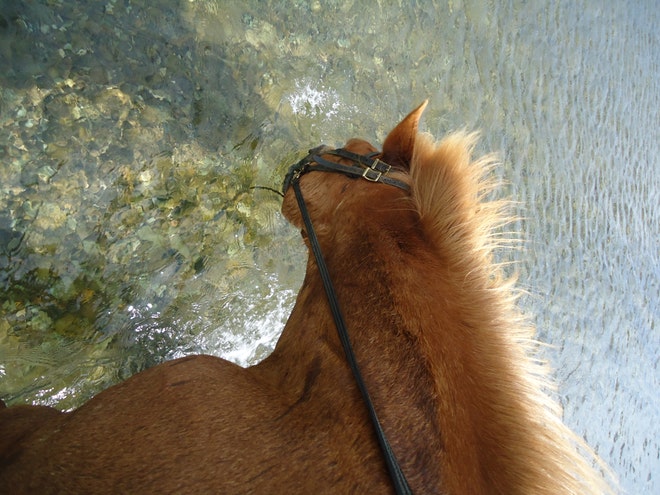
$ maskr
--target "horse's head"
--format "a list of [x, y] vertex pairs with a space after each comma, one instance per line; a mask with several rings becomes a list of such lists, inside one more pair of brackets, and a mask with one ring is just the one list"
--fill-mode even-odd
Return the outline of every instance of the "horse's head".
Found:
[[383, 206], [389, 201], [409, 196], [409, 171], [419, 119], [427, 103], [426, 101], [400, 122], [388, 135], [380, 152], [368, 142], [360, 139], [350, 139], [344, 147], [334, 150], [327, 147], [321, 147], [310, 150], [310, 154], [291, 167], [284, 183], [284, 199], [282, 209], [284, 215], [292, 224], [304, 231], [303, 222], [292, 184], [297, 181], [318, 235], [321, 240], [329, 234], [335, 235], [346, 228], [359, 228], [358, 220], [367, 214], [371, 215], [391, 209]]

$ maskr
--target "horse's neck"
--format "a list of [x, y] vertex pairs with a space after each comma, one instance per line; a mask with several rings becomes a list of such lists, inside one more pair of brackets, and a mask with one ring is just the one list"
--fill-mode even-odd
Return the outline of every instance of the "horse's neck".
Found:
[[[362, 232], [359, 247], [343, 244], [342, 248], [328, 249], [327, 261], [359, 366], [391, 444], [400, 455], [403, 464], [414, 459], [417, 486], [438, 487], [440, 466], [441, 438], [434, 401], [433, 383], [423, 356], [419, 354], [416, 344], [404, 326], [409, 317], [400, 313], [405, 310], [419, 316], [424, 309], [411, 306], [398, 307], [393, 291], [410, 290], [405, 287], [393, 287], [388, 272], [402, 253], [383, 245], [382, 233]], [[264, 369], [293, 400], [310, 393], [309, 386], [316, 388], [314, 397], [328, 403], [318, 405], [346, 414], [361, 415], [367, 428], [371, 428], [366, 419], [365, 408], [361, 405], [354, 379], [348, 367], [316, 265], [310, 261], [304, 283], [293, 311], [273, 355], [263, 363]], [[314, 371], [314, 382], [310, 385], [310, 371]]]
[[[523, 460], [511, 460], [510, 438], [525, 433], [525, 426], [499, 421], [498, 416], [520, 418], [525, 423], [515, 391], [518, 384], [507, 363], [507, 357], [489, 351], [508, 346], [485, 327], [492, 322], [488, 301], [479, 299], [486, 291], [470, 290], [464, 285], [468, 275], [448, 266], [415, 230], [405, 233], [375, 225], [360, 230], [360, 235], [325, 247], [328, 265], [358, 362], [387, 435], [406, 472], [415, 477], [415, 486], [424, 486], [429, 494], [443, 485], [451, 493], [489, 493], [489, 486], [501, 485], [495, 492], [506, 493], [512, 482], [509, 474], [519, 468], [510, 466]], [[275, 351], [264, 367], [281, 388], [291, 395], [292, 400], [310, 393], [310, 387], [314, 387], [320, 407], [329, 407], [341, 414], [365, 414], [344, 356], [315, 263], [309, 263], [306, 277], [294, 309]]]
[[[387, 385], [387, 396], [397, 383], [405, 390], [407, 384], [403, 383], [411, 372], [418, 379], [417, 372], [411, 370], [419, 368], [422, 358], [413, 347], [405, 330], [406, 315], [401, 313], [414, 313], [416, 318], [429, 309], [400, 304], [400, 298], [395, 292], [409, 292], [409, 287], [393, 286], [395, 273], [402, 266], [394, 266], [401, 261], [401, 253], [382, 245], [382, 235], [374, 228], [368, 231], [362, 231], [360, 242], [353, 245], [343, 241], [340, 246], [325, 246], [324, 251], [342, 314], [361, 369], [367, 378], [372, 375], [373, 387]], [[276, 361], [285, 361], [287, 378], [297, 375], [290, 367], [300, 368], [303, 380], [306, 368], [310, 361], [321, 357], [341, 369], [336, 373], [345, 372], [350, 374], [318, 269], [314, 260], [309, 259], [306, 276], [292, 312], [274, 353]]]

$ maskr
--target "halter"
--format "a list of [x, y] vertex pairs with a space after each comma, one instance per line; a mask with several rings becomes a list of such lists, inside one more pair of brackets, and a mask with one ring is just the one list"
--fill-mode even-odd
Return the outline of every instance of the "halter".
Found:
[[[374, 152], [367, 155], [360, 155], [342, 148], [334, 150], [324, 144], [310, 150], [308, 155], [298, 162], [291, 166], [285, 177], [283, 185], [283, 194], [287, 191], [291, 184], [305, 173], [312, 171], [336, 172], [353, 177], [361, 177], [371, 182], [379, 182], [400, 188], [409, 191], [409, 186], [402, 181], [386, 176], [391, 171], [391, 166], [377, 158], [378, 152]], [[345, 165], [324, 159], [321, 154], [329, 154], [353, 161], [357, 165]]]
[[[341, 173], [353, 177], [361, 177], [371, 182], [378, 182], [409, 191], [409, 186], [405, 183], [387, 176], [392, 167], [376, 158], [377, 152], [366, 155], [359, 155], [344, 149], [333, 149], [323, 145], [309, 151], [308, 155], [297, 163], [291, 166], [284, 179], [283, 194], [292, 186], [303, 218], [311, 248], [314, 254], [335, 323], [346, 357], [368, 411], [373, 426], [397, 495], [412, 495], [412, 491], [400, 467], [388, 441], [379, 420], [358, 366], [330, 276], [299, 185], [299, 179], [305, 173], [317, 171]], [[321, 158], [320, 154], [329, 154], [350, 160], [357, 165], [344, 165]]]

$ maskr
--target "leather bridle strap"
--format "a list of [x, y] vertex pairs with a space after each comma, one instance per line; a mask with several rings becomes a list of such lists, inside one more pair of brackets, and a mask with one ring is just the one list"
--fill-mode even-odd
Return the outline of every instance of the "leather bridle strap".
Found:
[[349, 159], [363, 166], [345, 165], [325, 159], [319, 154], [313, 154], [309, 157], [316, 164], [314, 169], [320, 171], [338, 172], [355, 177], [362, 177], [368, 181], [379, 182], [400, 188], [404, 190], [409, 190], [409, 186], [405, 183], [399, 180], [386, 176], [392, 167], [387, 164], [374, 157], [356, 154], [343, 149], [336, 149], [322, 152]]
[[[391, 166], [377, 158], [378, 152], [371, 153], [367, 155], [360, 155], [344, 149], [333, 149], [323, 145], [310, 150], [308, 155], [289, 168], [283, 183], [283, 194], [287, 190], [293, 181], [306, 172], [313, 171], [335, 172], [354, 177], [361, 177], [371, 182], [379, 182], [408, 191], [410, 190], [409, 185], [403, 181], [388, 176]], [[328, 160], [322, 157], [325, 154], [333, 155], [353, 161], [359, 165], [346, 165]]]
[[[384, 456], [387, 468], [391, 478], [397, 495], [412, 495], [412, 491], [399, 465], [377, 416], [375, 409], [360, 371], [354, 354], [345, 323], [328, 270], [299, 185], [300, 174], [296, 174], [293, 178], [288, 181], [288, 185], [292, 185], [295, 193], [312, 251], [316, 261], [335, 323], [346, 357], [366, 406], [380, 446]], [[314, 160], [321, 166], [325, 165], [317, 161], [319, 157], [313, 156]], [[335, 171], [344, 171], [333, 167]]]

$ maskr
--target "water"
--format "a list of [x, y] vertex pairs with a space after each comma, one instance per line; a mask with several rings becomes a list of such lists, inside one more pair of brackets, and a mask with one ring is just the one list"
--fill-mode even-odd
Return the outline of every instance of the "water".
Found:
[[566, 419], [614, 467], [627, 494], [660, 493], [658, 365], [660, 306], [660, 203], [659, 154], [660, 64], [659, 16], [654, 2], [477, 2], [378, 2], [365, 9], [362, 2], [264, 2], [158, 1], [54, 2], [0, 2], [0, 312], [0, 395], [10, 403], [43, 403], [69, 410], [107, 386], [160, 361], [197, 351], [221, 355], [246, 365], [268, 354], [288, 315], [300, 283], [305, 255], [297, 235], [278, 215], [279, 197], [251, 186], [279, 186], [285, 168], [309, 148], [323, 142], [332, 145], [358, 135], [378, 144], [401, 117], [425, 98], [432, 100], [421, 127], [437, 135], [465, 126], [483, 130], [479, 151], [502, 150], [503, 164], [497, 172], [507, 183], [503, 192], [517, 201], [523, 249], [501, 255], [514, 261], [527, 294], [520, 303], [536, 321], [540, 338], [554, 345], [546, 351], [557, 372]]

